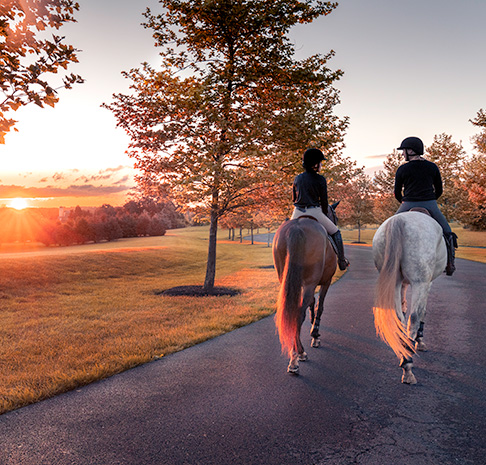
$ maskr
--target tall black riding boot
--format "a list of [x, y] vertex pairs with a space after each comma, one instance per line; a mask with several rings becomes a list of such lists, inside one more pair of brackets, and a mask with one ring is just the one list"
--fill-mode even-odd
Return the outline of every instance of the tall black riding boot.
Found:
[[447, 276], [452, 276], [455, 270], [455, 248], [457, 248], [457, 235], [452, 232], [450, 233], [444, 233], [444, 237], [446, 245], [447, 253], [447, 263], [445, 271]]
[[335, 243], [337, 248], [338, 254], [338, 265], [340, 270], [344, 270], [349, 266], [349, 262], [345, 257], [344, 253], [344, 249], [342, 237], [340, 231], [337, 231], [337, 232], [331, 235], [331, 236]]

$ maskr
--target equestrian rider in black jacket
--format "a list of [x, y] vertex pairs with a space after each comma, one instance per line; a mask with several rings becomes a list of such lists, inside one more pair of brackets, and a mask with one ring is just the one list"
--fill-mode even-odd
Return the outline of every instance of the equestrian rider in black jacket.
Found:
[[335, 242], [338, 252], [338, 265], [341, 270], [345, 270], [349, 266], [349, 262], [345, 257], [344, 252], [344, 248], [341, 234], [337, 227], [327, 216], [328, 205], [327, 184], [326, 179], [318, 173], [321, 167], [321, 162], [325, 160], [323, 153], [318, 149], [312, 148], [305, 151], [303, 157], [303, 164], [305, 171], [296, 177], [293, 184], [293, 195], [294, 211], [291, 218], [292, 220], [304, 215], [312, 216], [322, 225]]
[[454, 249], [457, 245], [457, 236], [453, 233], [449, 224], [437, 205], [437, 200], [442, 194], [443, 190], [442, 181], [439, 169], [436, 164], [426, 160], [422, 157], [424, 150], [423, 142], [418, 137], [409, 137], [403, 140], [398, 150], [402, 150], [407, 162], [398, 168], [395, 177], [394, 195], [401, 204], [396, 213], [408, 212], [412, 207], [422, 207], [427, 209], [431, 215], [442, 227], [447, 249], [447, 258], [446, 275], [451, 276], [455, 270], [455, 253]]

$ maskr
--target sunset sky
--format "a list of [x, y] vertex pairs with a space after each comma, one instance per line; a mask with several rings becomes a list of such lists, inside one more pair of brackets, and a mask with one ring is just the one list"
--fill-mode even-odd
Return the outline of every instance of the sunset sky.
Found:
[[[445, 132], [461, 143], [469, 154], [472, 149], [470, 139], [477, 131], [469, 121], [481, 107], [486, 109], [486, 26], [486, 0], [342, 0], [330, 16], [321, 18], [310, 25], [296, 27], [291, 35], [299, 57], [335, 50], [336, 56], [329, 64], [330, 68], [344, 70], [345, 74], [337, 86], [341, 91], [341, 104], [335, 109], [338, 115], [351, 117], [344, 152], [370, 173], [380, 168], [385, 155], [393, 151], [405, 136], [415, 135], [421, 137], [426, 145], [431, 145], [434, 135]], [[60, 29], [66, 41], [82, 51], [78, 55], [80, 62], [69, 70], [83, 76], [87, 82], [70, 90], [59, 90], [60, 102], [53, 108], [24, 107], [11, 116], [18, 120], [17, 131], [6, 136], [6, 145], [0, 145], [0, 205], [10, 205], [11, 198], [28, 197], [30, 206], [95, 206], [104, 203], [123, 204], [129, 189], [133, 186], [133, 162], [125, 153], [129, 140], [121, 129], [117, 129], [111, 112], [99, 106], [110, 101], [113, 93], [128, 91], [128, 83], [120, 73], [145, 61], [157, 64], [158, 54], [149, 31], [140, 26], [143, 12], [148, 5], [156, 12], [160, 8], [156, 0], [79, 0], [80, 10], [76, 15], [78, 22]]]

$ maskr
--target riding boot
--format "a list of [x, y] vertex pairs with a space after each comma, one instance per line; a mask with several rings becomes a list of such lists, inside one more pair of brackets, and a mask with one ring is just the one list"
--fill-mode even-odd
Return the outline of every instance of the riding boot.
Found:
[[345, 258], [344, 251], [344, 247], [342, 237], [340, 231], [337, 231], [337, 232], [331, 235], [331, 236], [335, 243], [337, 248], [338, 256], [338, 265], [340, 270], [345, 270], [349, 265], [349, 261]]
[[446, 245], [447, 253], [447, 263], [445, 271], [447, 276], [452, 276], [455, 270], [455, 248], [457, 248], [457, 235], [452, 232], [450, 233], [444, 233], [444, 237]]

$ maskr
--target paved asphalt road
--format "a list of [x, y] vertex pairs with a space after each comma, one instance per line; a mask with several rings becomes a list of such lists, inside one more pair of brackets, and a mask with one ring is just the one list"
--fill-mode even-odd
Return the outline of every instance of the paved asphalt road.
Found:
[[[272, 317], [186, 350], [79, 390], [0, 416], [0, 465], [117, 465], [182, 464], [307, 465], [425, 465], [481, 465], [486, 463], [486, 403], [485, 382], [486, 338], [484, 286], [486, 275], [486, 265], [458, 259], [458, 270], [453, 278], [442, 276], [433, 284], [424, 336], [431, 350], [415, 359], [417, 386], [400, 384], [401, 370], [392, 351], [375, 337], [371, 311], [373, 290], [377, 274], [373, 267], [370, 247], [347, 247], [352, 269], [330, 289], [324, 316], [323, 347], [309, 350], [310, 360], [301, 366], [301, 377], [292, 377], [286, 373], [287, 359], [281, 355]], [[309, 347], [308, 325], [303, 339]]]

